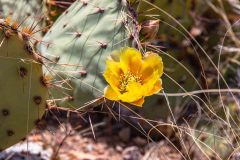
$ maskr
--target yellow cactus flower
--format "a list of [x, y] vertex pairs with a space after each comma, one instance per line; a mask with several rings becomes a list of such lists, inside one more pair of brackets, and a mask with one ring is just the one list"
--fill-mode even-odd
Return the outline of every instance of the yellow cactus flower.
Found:
[[161, 58], [158, 54], [151, 52], [147, 52], [144, 56], [137, 50], [133, 48], [125, 48], [114, 53], [107, 59], [106, 63], [107, 67], [103, 75], [106, 80], [109, 84], [104, 91], [104, 97], [110, 100], [126, 102], [140, 107], [143, 105], [145, 96], [150, 96], [158, 92], [162, 89], [162, 82], [160, 78], [163, 73], [163, 63]]

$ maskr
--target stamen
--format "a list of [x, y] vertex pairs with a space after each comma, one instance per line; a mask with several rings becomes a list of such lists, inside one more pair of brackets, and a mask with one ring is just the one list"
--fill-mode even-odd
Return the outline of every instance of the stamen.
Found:
[[136, 82], [141, 83], [141, 76], [137, 75], [139, 74], [134, 74], [130, 72], [125, 73], [127, 74], [122, 74], [120, 77], [120, 86], [119, 88], [121, 93], [122, 93], [126, 92], [126, 88], [129, 83], [132, 82]]

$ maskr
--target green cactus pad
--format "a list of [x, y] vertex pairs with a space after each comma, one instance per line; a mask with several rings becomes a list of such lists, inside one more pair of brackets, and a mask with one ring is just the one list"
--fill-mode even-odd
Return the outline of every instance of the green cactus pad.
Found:
[[30, 44], [29, 38], [26, 34], [22, 33], [16, 29], [12, 29], [10, 26], [6, 25], [3, 19], [1, 19], [0, 26], [0, 39], [1, 43], [0, 48], [0, 95], [1, 99], [0, 104], [0, 150], [3, 150], [13, 145], [18, 142], [26, 136], [34, 127], [42, 116], [45, 110], [46, 106], [45, 101], [47, 97], [47, 89], [42, 80], [43, 76], [41, 61], [40, 56], [35, 52]]
[[49, 46], [42, 44], [39, 45], [40, 50], [50, 61], [45, 62], [47, 66], [45, 69], [47, 74], [53, 76], [54, 78], [52, 83], [54, 87], [59, 86], [61, 87], [52, 91], [53, 99], [58, 99], [57, 104], [66, 107], [79, 107], [94, 99], [102, 96], [104, 89], [107, 85], [102, 75], [105, 69], [105, 65], [106, 57], [110, 55], [113, 51], [129, 45], [130, 40], [133, 36], [133, 30], [130, 26], [133, 19], [129, 20], [127, 16], [131, 16], [127, 11], [126, 2], [113, 0], [91, 0], [87, 1], [76, 1], [68, 10], [63, 13], [43, 39], [44, 42], [49, 42]]

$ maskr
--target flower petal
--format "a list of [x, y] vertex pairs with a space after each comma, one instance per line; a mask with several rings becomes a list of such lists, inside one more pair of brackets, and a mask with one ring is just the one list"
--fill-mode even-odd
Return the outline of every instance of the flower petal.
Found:
[[120, 61], [122, 69], [124, 72], [125, 73], [129, 72], [134, 73], [134, 74], [139, 73], [140, 70], [142, 65], [142, 57], [141, 53], [137, 50], [133, 48], [127, 48], [123, 50], [122, 51], [120, 55]]
[[162, 88], [162, 80], [160, 79], [158, 80], [157, 80], [153, 87], [152, 87], [150, 91], [147, 92], [146, 96], [150, 96], [159, 92]]
[[117, 62], [110, 58], [109, 57], [106, 61], [107, 69], [108, 69], [116, 76], [120, 77], [120, 76], [123, 72], [121, 68], [120, 62]]
[[159, 77], [161, 77], [163, 73], [163, 64], [162, 59], [158, 54], [151, 52], [147, 52], [144, 56], [143, 62], [144, 60], [144, 62], [141, 72], [144, 72], [146, 69], [147, 68], [151, 67], [154, 71], [158, 71]]
[[144, 61], [150, 63], [151, 65], [154, 69], [158, 69], [159, 71], [163, 71], [163, 64], [162, 59], [157, 53], [151, 52], [146, 52], [144, 56]]
[[142, 83], [145, 83], [149, 81], [154, 75], [153, 76], [154, 70], [149, 64], [148, 64], [144, 62], [144, 64], [143, 65], [140, 73], [141, 77]]
[[142, 97], [142, 98], [134, 102], [131, 102], [131, 104], [139, 107], [143, 107], [142, 106], [144, 102], [144, 97]]
[[141, 89], [142, 87], [140, 83], [134, 82], [132, 82], [128, 84], [126, 88], [127, 92], [123, 93], [124, 94], [119, 95], [119, 99], [124, 102], [128, 102], [129, 103], [134, 102], [138, 100], [143, 97], [143, 93], [144, 94], [142, 89]]
[[118, 92], [119, 89], [118, 88], [120, 84], [119, 77], [113, 74], [113, 72], [108, 68], [107, 68], [103, 75], [105, 79], [109, 84], [115, 91], [116, 92]]
[[107, 86], [106, 88], [105, 86], [104, 93], [104, 97], [110, 100], [116, 101], [119, 100], [118, 95], [112, 88], [111, 86]]
[[158, 72], [159, 71], [155, 71], [151, 76], [147, 77], [147, 80], [146, 77], [144, 81], [143, 79], [142, 87], [144, 94], [144, 96], [149, 96], [152, 91], [152, 90], [155, 85], [158, 80], [159, 82], [159, 77], [160, 79]]

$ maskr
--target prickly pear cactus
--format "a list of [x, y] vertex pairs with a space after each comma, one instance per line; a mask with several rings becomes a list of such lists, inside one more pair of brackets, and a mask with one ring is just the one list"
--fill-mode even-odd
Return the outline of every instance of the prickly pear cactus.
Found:
[[49, 43], [49, 45], [39, 44], [40, 51], [50, 60], [45, 62], [47, 67], [45, 68], [46, 74], [54, 77], [52, 82], [54, 87], [59, 87], [52, 90], [52, 94], [58, 105], [69, 107], [79, 107], [90, 101], [103, 95], [103, 90], [106, 84], [102, 75], [105, 68], [106, 57], [113, 51], [130, 45], [130, 39], [132, 39], [134, 34], [133, 30], [130, 26], [133, 19], [129, 20], [127, 16], [132, 16], [128, 13], [127, 3], [123, 0], [92, 0], [86, 1], [83, 0], [74, 2], [72, 5], [55, 23], [49, 32], [44, 36], [43, 41]]
[[[0, 0], [0, 18], [5, 18], [10, 17], [15, 20], [22, 24], [20, 25], [26, 27], [32, 26], [32, 29], [33, 27], [35, 31], [41, 30], [42, 26], [41, 26], [43, 21], [41, 20], [44, 19], [46, 17], [43, 12], [43, 9], [42, 0]], [[40, 33], [37, 35], [40, 36]]]
[[1, 37], [0, 54], [0, 95], [1, 99], [0, 104], [0, 150], [3, 150], [18, 142], [25, 137], [28, 132], [30, 132], [37, 123], [42, 116], [45, 110], [46, 105], [47, 89], [44, 83], [41, 61], [40, 57], [33, 49], [30, 42], [30, 36], [23, 31], [16, 29], [14, 24], [9, 24], [9, 21], [3, 20], [5, 19], [0, 19], [0, 33]]

